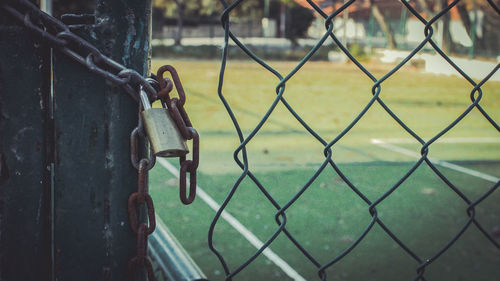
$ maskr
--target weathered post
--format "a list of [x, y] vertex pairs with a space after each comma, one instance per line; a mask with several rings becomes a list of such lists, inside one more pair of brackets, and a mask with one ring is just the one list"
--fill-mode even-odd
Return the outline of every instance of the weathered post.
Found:
[[48, 84], [50, 77], [49, 49], [33, 42], [29, 33], [23, 28], [13, 23], [13, 19], [0, 10], [0, 208], [0, 280], [8, 281], [21, 280], [49, 280], [51, 251], [50, 244], [50, 193], [51, 189], [50, 176], [50, 145], [51, 128]]
[[[137, 189], [137, 170], [132, 167], [130, 159], [130, 134], [138, 122], [137, 103], [120, 89], [61, 54], [54, 52], [55, 142], [56, 152], [54, 185], [55, 191], [55, 258], [56, 276], [58, 280], [86, 281], [91, 280], [127, 280], [127, 263], [135, 254], [137, 241], [128, 223], [127, 202], [129, 195]], [[96, 23], [94, 27], [84, 30], [81, 35], [99, 48], [107, 56], [129, 68], [134, 69], [143, 75], [147, 74], [150, 37], [151, 2], [130, 0], [98, 0], [96, 7]]]
[[[0, 173], [0, 281], [89, 280], [154, 280], [152, 265], [146, 256], [148, 249], [147, 237], [151, 234], [150, 253], [161, 275], [173, 280], [206, 280], [202, 272], [159, 219], [157, 231], [152, 233], [155, 223], [152, 200], [147, 196], [147, 159], [136, 161], [150, 153], [132, 156], [131, 141], [142, 142], [142, 150], [146, 150], [145, 139], [137, 140], [132, 132], [138, 124], [138, 104], [128, 94], [134, 94], [134, 78], [139, 80], [148, 75], [149, 67], [151, 12], [150, 1], [118, 0], [98, 0], [95, 15], [69, 15], [64, 17], [67, 22], [77, 25], [68, 26], [48, 16], [27, 0], [19, 0], [11, 2], [0, 2]], [[117, 84], [130, 83], [126, 95]], [[148, 226], [145, 215], [146, 207], [141, 200], [147, 201]], [[91, 53], [79, 54], [82, 48]], [[74, 35], [71, 30], [83, 38]]]
[[[2, 7], [0, 21], [0, 254], [0, 280], [73, 280], [128, 280], [128, 261], [136, 254], [137, 240], [128, 223], [127, 200], [130, 194], [137, 190], [137, 170], [133, 168], [130, 159], [130, 133], [138, 123], [137, 103], [120, 89], [54, 49], [49, 45], [35, 41], [41, 39], [22, 26], [23, 10], [16, 11], [20, 16], [15, 19]], [[96, 7], [96, 22], [77, 32], [114, 60], [147, 76], [149, 58], [151, 1], [117, 0], [99, 0]], [[146, 274], [142, 272], [135, 280], [146, 280]], [[25, 15], [25, 23], [35, 19]]]

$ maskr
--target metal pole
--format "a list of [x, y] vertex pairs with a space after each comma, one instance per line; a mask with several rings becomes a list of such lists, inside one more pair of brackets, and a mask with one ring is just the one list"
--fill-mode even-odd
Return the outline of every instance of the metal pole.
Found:
[[269, 1], [271, 0], [264, 0], [264, 16], [261, 22], [262, 34], [263, 37], [269, 37]]
[[46, 13], [50, 15], [52, 15], [53, 10], [52, 5], [52, 0], [40, 0], [40, 9]]
[[472, 59], [475, 57], [475, 50], [476, 32], [478, 19], [477, 18], [478, 16], [476, 6], [476, 1], [474, 0], [473, 3], [473, 18], [470, 31], [470, 37], [472, 44], [470, 48], [469, 49], [469, 58]]
[[[408, 11], [406, 7], [404, 5], [402, 8], [400, 22], [399, 29], [399, 33], [401, 37], [400, 40], [397, 40], [398, 44], [403, 41], [406, 34], [406, 29], [407, 13]], [[401, 48], [401, 46], [398, 47]], [[405, 1], [407, 0], [402, 0]], [[406, 44], [406, 39], [405, 42]]]
[[270, 5], [269, 1], [271, 0], [264, 0], [264, 18], [269, 18], [269, 3]]
[[[130, 134], [138, 121], [137, 103], [120, 89], [112, 86], [98, 76], [91, 73], [85, 68], [55, 51], [54, 56], [54, 81], [56, 146], [57, 156], [55, 163], [55, 250], [56, 276], [57, 280], [85, 281], [92, 280], [118, 281], [129, 280], [128, 261], [136, 255], [137, 237], [131, 230], [128, 222], [127, 201], [130, 194], [137, 190], [137, 170], [132, 167], [130, 159]], [[94, 28], [89, 26], [79, 34], [96, 46], [106, 55], [144, 75], [148, 75], [151, 16], [151, 1], [121, 0], [98, 0], [96, 4], [96, 21], [101, 23]], [[141, 274], [139, 280], [146, 280], [145, 274]]]
[[[344, 46], [347, 46], [347, 25], [349, 13], [349, 7], [345, 9], [343, 13], [343, 25], [344, 23], [343, 30], [343, 42], [342, 42]], [[348, 1], [349, 0], [344, 0], [344, 6]]]
[[163, 222], [160, 217], [156, 217], [157, 226], [155, 231], [151, 237], [148, 245], [150, 254], [153, 259], [157, 264], [159, 269], [165, 276], [167, 280], [201, 281], [203, 280], [207, 280], [205, 275], [202, 271], [189, 255]]
[[51, 128], [49, 99], [50, 71], [50, 53], [48, 48], [33, 42], [30, 34], [22, 27], [13, 24], [13, 20], [0, 9], [0, 71], [0, 280], [11, 281], [17, 280], [30, 281], [50, 281], [51, 261], [50, 198], [51, 180], [50, 176], [51, 150], [53, 132]]
[[286, 7], [284, 3], [281, 3], [280, 10], [280, 38], [285, 38], [286, 22]]
[[375, 24], [374, 19], [373, 10], [374, 9], [370, 8], [370, 15], [368, 25], [368, 49], [371, 55], [372, 51], [372, 49], [373, 41], [372, 43], [374, 32]]

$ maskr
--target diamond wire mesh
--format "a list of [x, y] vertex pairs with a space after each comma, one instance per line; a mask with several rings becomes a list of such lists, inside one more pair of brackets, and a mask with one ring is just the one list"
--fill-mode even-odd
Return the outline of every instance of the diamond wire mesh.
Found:
[[[455, 0], [428, 21], [423, 17], [407, 1], [400, 1], [424, 26], [425, 39], [400, 63], [382, 77], [378, 79], [356, 59], [340, 41], [333, 31], [333, 19], [356, 1], [351, 0], [329, 15], [311, 0], [306, 1], [325, 21], [325, 33], [308, 53], [291, 72], [284, 76], [257, 56], [231, 32], [229, 24], [230, 12], [245, 0], [238, 0], [232, 3], [220, 0], [225, 9], [221, 17], [223, 27], [225, 31], [222, 61], [219, 75], [218, 94], [234, 125], [240, 144], [234, 152], [234, 159], [242, 171], [211, 223], [208, 235], [209, 248], [218, 258], [224, 269], [227, 280], [231, 280], [252, 262], [281, 235], [285, 235], [318, 270], [319, 280], [327, 280], [326, 270], [349, 254], [377, 224], [410, 257], [418, 263], [414, 280], [426, 280], [424, 275], [426, 267], [432, 263], [451, 247], [472, 224], [499, 250], [500, 245], [475, 218], [475, 207], [493, 193], [499, 186], [500, 182], [496, 182], [481, 196], [475, 200], [470, 199], [445, 176], [428, 157], [429, 147], [466, 117], [475, 107], [499, 133], [500, 127], [488, 114], [479, 103], [483, 95], [481, 87], [500, 67], [500, 63], [483, 79], [478, 84], [470, 77], [441, 50], [432, 38], [434, 32], [432, 26], [461, 0]], [[372, 92], [373, 96], [353, 121], [331, 141], [326, 140], [310, 127], [284, 98], [285, 84], [314, 54], [325, 42], [329, 36], [357, 67], [361, 72], [373, 81]], [[454, 121], [427, 142], [403, 122], [380, 97], [383, 82], [393, 75], [428, 43], [431, 47], [469, 83], [474, 87], [470, 94], [471, 104]], [[424, 259], [419, 256], [392, 232], [378, 216], [377, 206], [386, 199], [421, 166], [425, 162], [440, 179], [468, 205], [466, 211], [468, 219], [458, 232], [448, 242], [431, 257]], [[421, 157], [394, 185], [378, 198], [371, 200], [346, 176], [332, 158], [332, 147], [356, 125], [374, 103], [378, 103], [398, 124], [405, 131], [421, 144]], [[361, 234], [352, 242], [350, 246], [334, 258], [325, 263], [320, 263], [292, 234], [287, 228], [286, 211], [295, 203], [326, 168], [331, 168], [367, 206], [372, 219]], [[314, 139], [323, 145], [325, 159], [313, 175], [285, 205], [279, 205], [258, 178], [250, 171], [246, 147], [261, 129], [279, 103], [282, 103], [293, 116]], [[223, 212], [243, 180], [249, 177], [276, 210], [275, 218], [278, 228], [268, 240], [248, 259], [231, 271], [223, 256], [214, 243], [214, 230]], [[276, 86], [276, 97], [256, 127], [245, 137], [237, 119], [223, 93], [223, 87], [230, 39], [255, 62], [281, 80]], [[491, 8], [500, 16], [500, 8], [491, 0], [487, 0]]]

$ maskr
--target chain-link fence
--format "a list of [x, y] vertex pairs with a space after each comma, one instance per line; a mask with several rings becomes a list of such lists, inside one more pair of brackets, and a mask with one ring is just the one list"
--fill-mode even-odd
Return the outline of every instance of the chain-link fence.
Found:
[[[455, 244], [468, 228], [477, 228], [487, 240], [499, 250], [500, 245], [495, 239], [476, 218], [476, 207], [493, 194], [500, 184], [499, 178], [493, 177], [489, 184], [489, 190], [476, 199], [468, 196], [437, 167], [439, 163], [428, 156], [430, 147], [445, 134], [455, 127], [474, 110], [478, 110], [497, 132], [500, 132], [500, 126], [480, 104], [483, 93], [481, 88], [500, 67], [500, 63], [485, 77], [478, 84], [445, 54], [435, 42], [433, 25], [458, 4], [458, 0], [449, 3], [447, 7], [428, 20], [417, 12], [410, 1], [401, 1], [407, 10], [422, 23], [425, 39], [405, 58], [382, 77], [378, 78], [350, 53], [348, 49], [334, 33], [332, 21], [356, 1], [347, 1], [341, 8], [328, 15], [312, 0], [306, 1], [324, 20], [326, 31], [310, 51], [288, 74], [284, 75], [254, 54], [231, 30], [230, 21], [231, 12], [245, 0], [238, 0], [231, 3], [221, 0], [225, 8], [222, 14], [222, 22], [225, 33], [225, 40], [219, 78], [218, 94], [236, 129], [240, 144], [234, 152], [236, 162], [242, 171], [218, 211], [209, 229], [209, 247], [218, 258], [224, 268], [226, 280], [232, 280], [251, 264], [280, 237], [286, 237], [316, 269], [320, 280], [329, 280], [326, 272], [351, 253], [370, 232], [378, 226], [416, 263], [414, 280], [426, 280], [426, 268], [437, 260]], [[366, 76], [374, 82], [371, 91], [372, 97], [356, 117], [332, 139], [325, 139], [307, 123], [285, 98], [285, 85], [311, 58], [323, 45], [329, 36], [357, 67], [359, 74]], [[428, 44], [474, 88], [470, 93], [470, 103], [462, 113], [452, 122], [430, 139], [424, 139], [403, 121], [393, 109], [385, 103], [382, 97], [384, 83], [410, 61], [410, 60]], [[468, 206], [463, 210], [467, 219], [453, 237], [440, 249], [436, 249], [433, 255], [426, 257], [421, 256], [392, 230], [390, 226], [382, 221], [377, 208], [381, 203], [385, 201], [420, 167], [427, 165], [451, 191], [458, 195], [457, 200], [461, 200]], [[401, 130], [408, 134], [421, 145], [419, 158], [405, 174], [377, 198], [370, 198], [344, 172], [332, 157], [336, 144], [348, 134], [374, 104], [379, 104], [391, 118], [399, 124]], [[371, 220], [359, 236], [352, 240], [349, 246], [336, 256], [327, 261], [321, 261], [315, 257], [305, 244], [300, 241], [288, 227], [287, 211], [302, 197], [320, 175], [329, 170], [333, 172], [366, 204], [366, 209], [371, 216]], [[279, 204], [269, 191], [270, 186], [266, 186], [250, 168], [249, 156], [247, 148], [269, 119], [278, 104], [282, 104], [301, 125], [304, 131], [323, 146], [324, 160], [314, 173], [285, 204]], [[222, 215], [229, 203], [239, 199], [234, 196], [244, 179], [251, 180], [256, 187], [255, 192], [260, 192], [276, 210], [275, 214], [276, 227], [274, 233], [244, 262], [235, 267], [228, 262], [223, 253], [218, 247], [217, 233], [213, 230], [220, 224]], [[257, 64], [278, 78], [279, 82], [276, 86], [276, 97], [260, 121], [246, 136], [223, 90], [229, 46], [231, 40]], [[489, 7], [500, 16], [500, 9], [492, 0], [488, 0]], [[490, 280], [496, 280], [499, 276], [495, 276]], [[237, 248], [228, 251], [238, 251]]]
[[[493, 176], [485, 178], [490, 184], [487, 191], [476, 197], [469, 196], [436, 166], [444, 164], [429, 157], [430, 147], [465, 119], [474, 110], [478, 111], [496, 132], [500, 131], [499, 125], [480, 103], [483, 97], [482, 86], [500, 69], [500, 63], [485, 77], [478, 84], [443, 52], [433, 40], [433, 25], [461, 0], [455, 0], [428, 21], [423, 17], [406, 1], [402, 2], [409, 11], [422, 22], [425, 38], [404, 60], [379, 79], [353, 56], [334, 34], [332, 21], [356, 0], [348, 1], [340, 8], [329, 15], [325, 13], [312, 1], [308, 1], [309, 5], [325, 19], [326, 32], [311, 50], [289, 74], [283, 75], [253, 53], [231, 31], [229, 22], [231, 11], [245, 0], [239, 0], [230, 4], [222, 0], [225, 9], [222, 18], [225, 40], [218, 90], [219, 96], [235, 126], [240, 143], [234, 154], [237, 163], [243, 171], [237, 179], [227, 197], [218, 210], [209, 230], [209, 247], [216, 254], [223, 266], [226, 280], [230, 280], [251, 264], [273, 244], [280, 237], [286, 237], [309, 262], [311, 266], [315, 267], [321, 280], [330, 279], [326, 272], [352, 253], [360, 244], [377, 226], [405, 252], [416, 263], [414, 280], [426, 280], [426, 268], [444, 255], [463, 235], [470, 228], [476, 228], [485, 239], [498, 249], [500, 245], [476, 217], [476, 208], [488, 198], [491, 198], [500, 183], [499, 179]], [[300, 116], [285, 98], [285, 85], [311, 58], [324, 44], [329, 36], [358, 68], [360, 75], [365, 75], [373, 82], [370, 100], [353, 120], [332, 139], [326, 139]], [[426, 44], [430, 46], [471, 85], [470, 102], [464, 111], [452, 122], [430, 139], [426, 140], [403, 121], [393, 109], [382, 100], [383, 84], [413, 58]], [[367, 111], [376, 104], [380, 105], [391, 118], [408, 134], [422, 146], [417, 161], [394, 183], [380, 196], [372, 198], [351, 179], [333, 158], [334, 150], [338, 144], [366, 115]], [[422, 166], [426, 166], [467, 206], [464, 210], [466, 217], [460, 228], [442, 248], [436, 248], [433, 255], [425, 257], [418, 255], [416, 249], [399, 237], [389, 224], [383, 222], [378, 209], [383, 202], [387, 202], [404, 183]], [[360, 235], [351, 241], [349, 246], [342, 250], [340, 254], [326, 261], [318, 259], [309, 248], [307, 244], [303, 243], [289, 227], [289, 220], [287, 214], [291, 207], [300, 204], [299, 200], [320, 176], [327, 171], [335, 173], [346, 186], [364, 203], [372, 218]], [[280, 204], [259, 177], [250, 170], [247, 147], [256, 137], [268, 120], [278, 104], [282, 104], [302, 126], [305, 132], [323, 146], [324, 161], [316, 168], [314, 173], [285, 204]], [[27, 1], [12, 1], [13, 7], [2, 2], [0, 6], [40, 40], [53, 47], [57, 56], [61, 53], [71, 58], [89, 71], [120, 86], [136, 100], [139, 86], [144, 87], [151, 97], [157, 94], [151, 83], [136, 72], [126, 68], [105, 56], [91, 44], [72, 33], [69, 27], [43, 13]], [[275, 231], [249, 259], [234, 268], [229, 266], [222, 253], [217, 248], [215, 228], [229, 203], [235, 200], [235, 194], [244, 179], [250, 179], [276, 210], [274, 217], [277, 224]], [[245, 135], [223, 92], [223, 87], [230, 39], [254, 61], [279, 79], [276, 89], [276, 97], [258, 124], [250, 133]], [[132, 213], [133, 230], [139, 235], [137, 257], [132, 259], [132, 267], [137, 262], [150, 268], [146, 259], [147, 236], [154, 226], [154, 214], [150, 212], [151, 226], [142, 223], [137, 226], [138, 221]], [[150, 201], [149, 196], [143, 194], [147, 189], [146, 179], [147, 161], [140, 161], [132, 155], [133, 164], [139, 165], [139, 190], [136, 196], [146, 196], [142, 201]], [[197, 158], [190, 161], [182, 157], [182, 185], [186, 186], [186, 173], [190, 173], [191, 187], [196, 185], [192, 163], [197, 163]], [[500, 9], [492, 0], [488, 0], [489, 7], [500, 16]], [[193, 192], [188, 199], [183, 191], [183, 201], [192, 201]], [[180, 121], [186, 115], [182, 110], [178, 115]], [[185, 134], [194, 134], [184, 126]], [[169, 106], [175, 109], [178, 105], [174, 102]], [[0, 168], [3, 181], [5, 172]], [[2, 164], [1, 168], [5, 166], [2, 153]], [[230, 251], [239, 251], [235, 247]], [[21, 6], [20, 10], [13, 8]], [[131, 209], [136, 208], [131, 204]]]

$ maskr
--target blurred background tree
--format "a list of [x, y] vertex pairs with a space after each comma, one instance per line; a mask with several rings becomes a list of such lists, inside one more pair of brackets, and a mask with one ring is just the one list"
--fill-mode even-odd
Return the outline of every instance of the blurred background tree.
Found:
[[[487, 0], [461, 0], [457, 6], [461, 20], [464, 25], [474, 44], [474, 48], [484, 51], [486, 55], [493, 56], [499, 56], [500, 44], [500, 17], [490, 5]], [[492, 0], [495, 5], [500, 8], [500, 0]]]
[[307, 31], [314, 19], [314, 16], [311, 10], [303, 7], [294, 2], [288, 4], [288, 9], [285, 33], [285, 37], [289, 39], [294, 47], [297, 46], [297, 39], [307, 37]]
[[175, 45], [181, 45], [182, 36], [182, 32], [184, 23], [186, 17], [199, 17], [202, 13], [206, 13], [206, 7], [204, 2], [208, 2], [209, 1], [197, 0], [154, 0], [153, 3], [157, 15], [161, 15], [164, 17], [175, 17], [177, 20], [177, 30], [175, 38]]

